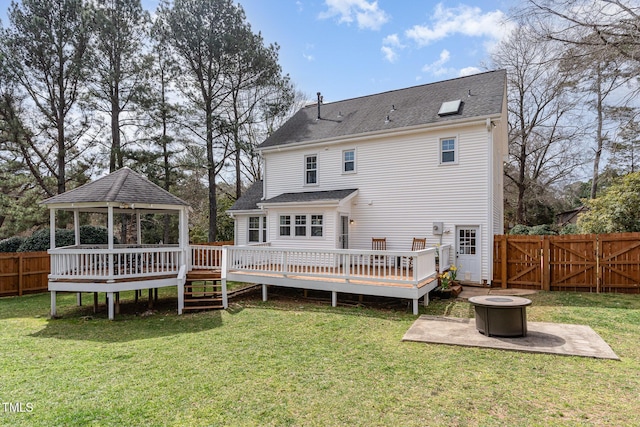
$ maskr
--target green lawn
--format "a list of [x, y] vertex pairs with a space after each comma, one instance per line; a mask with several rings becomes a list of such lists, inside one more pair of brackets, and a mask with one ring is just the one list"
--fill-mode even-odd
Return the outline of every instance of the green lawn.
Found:
[[[142, 302], [137, 308], [127, 303], [115, 321], [107, 321], [105, 311], [93, 316], [90, 307], [77, 308], [72, 293], [58, 297], [60, 319], [48, 320], [49, 294], [0, 299], [0, 425], [29, 426], [116, 425], [120, 426], [199, 425], [308, 425], [419, 426], [432, 425], [481, 426], [504, 425], [634, 425], [640, 391], [640, 296], [557, 293], [543, 293], [532, 296], [533, 305], [528, 312], [529, 320], [591, 325], [623, 360], [617, 361], [402, 342], [401, 338], [415, 319], [404, 302], [387, 308], [331, 307], [328, 303], [274, 296], [269, 303], [260, 302], [258, 293], [241, 301], [233, 301], [229, 310], [175, 315], [175, 299], [162, 300], [155, 314], [144, 317], [133, 313], [146, 310]], [[443, 300], [420, 310], [425, 313], [470, 318], [474, 313], [467, 302]], [[21, 403], [24, 413], [11, 412], [9, 404]], [[160, 297], [171, 297], [170, 290], [161, 290]]]

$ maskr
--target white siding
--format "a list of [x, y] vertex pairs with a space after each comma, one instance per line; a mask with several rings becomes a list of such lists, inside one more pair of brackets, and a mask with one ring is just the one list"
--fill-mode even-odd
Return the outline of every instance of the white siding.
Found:
[[237, 245], [246, 245], [248, 242], [248, 221], [249, 215], [237, 215], [234, 223], [235, 231], [234, 229], [235, 242], [233, 242]]

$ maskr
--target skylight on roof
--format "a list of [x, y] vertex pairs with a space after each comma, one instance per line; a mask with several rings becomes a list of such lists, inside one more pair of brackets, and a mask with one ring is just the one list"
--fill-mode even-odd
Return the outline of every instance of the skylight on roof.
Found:
[[455, 114], [459, 113], [459, 110], [461, 105], [461, 101], [460, 99], [458, 100], [443, 102], [438, 113], [439, 116], [443, 116], [448, 115]]

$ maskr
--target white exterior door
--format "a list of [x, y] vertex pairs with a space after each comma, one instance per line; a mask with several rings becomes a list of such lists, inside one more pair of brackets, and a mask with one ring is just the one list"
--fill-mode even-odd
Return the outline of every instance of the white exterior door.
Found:
[[340, 217], [340, 230], [339, 235], [340, 249], [349, 249], [349, 217], [344, 215]]
[[460, 226], [456, 228], [456, 265], [458, 269], [457, 281], [461, 281], [473, 282], [480, 283], [481, 277], [480, 230], [478, 226]]

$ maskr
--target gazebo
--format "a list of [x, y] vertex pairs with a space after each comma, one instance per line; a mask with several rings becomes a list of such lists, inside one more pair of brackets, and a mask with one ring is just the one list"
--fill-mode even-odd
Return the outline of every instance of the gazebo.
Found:
[[[78, 292], [80, 302], [80, 292], [106, 292], [109, 319], [114, 319], [114, 299], [120, 291], [151, 289], [170, 286], [178, 286], [178, 313], [181, 314], [184, 307], [184, 285], [189, 262], [188, 212], [190, 208], [186, 202], [166, 191], [130, 169], [125, 167], [95, 181], [43, 201], [50, 211], [50, 243], [51, 273], [49, 277], [48, 288], [51, 294], [51, 315], [56, 316], [56, 291]], [[141, 217], [146, 214], [167, 214], [178, 215], [178, 244], [169, 244], [163, 242], [151, 244], [142, 242]], [[81, 243], [80, 228], [80, 214], [84, 212], [105, 214], [108, 232], [108, 245], [89, 245]], [[75, 245], [55, 248], [55, 233], [57, 212], [72, 212], [75, 235]], [[137, 236], [135, 243], [114, 244], [114, 217], [120, 214], [128, 214], [135, 217]]]

